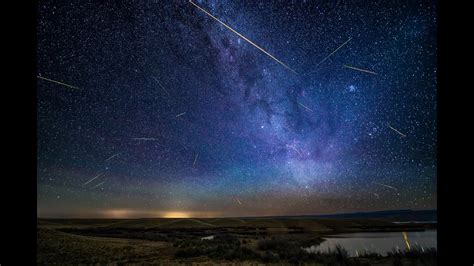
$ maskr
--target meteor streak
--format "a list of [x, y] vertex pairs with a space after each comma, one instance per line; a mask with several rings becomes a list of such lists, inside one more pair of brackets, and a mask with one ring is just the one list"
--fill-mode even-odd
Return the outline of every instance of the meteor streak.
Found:
[[236, 197], [236, 201], [240, 204], [238, 205], [242, 205], [241, 201], [237, 198]]
[[405, 233], [407, 232], [402, 232], [403, 237], [407, 246], [407, 249], [410, 250], [411, 248], [408, 238], [407, 234]]
[[103, 173], [101, 173], [99, 174], [85, 183], [83, 184], [86, 185], [99, 177], [103, 175]]
[[197, 154], [196, 154], [193, 164], [193, 169], [195, 165], [198, 158], [199, 153]]
[[105, 182], [105, 181], [98, 184], [91, 188], [92, 189], [93, 189], [105, 183]]
[[363, 72], [376, 75], [378, 74], [372, 71], [367, 70], [354, 67], [347, 65], [343, 65], [344, 67], [352, 69]]
[[407, 136], [396, 129], [392, 127], [389, 125], [387, 126], [399, 134], [403, 137], [407, 137]]
[[303, 156], [303, 155], [295, 146], [287, 144], [286, 147], [289, 148], [298, 153], [299, 156]]
[[105, 160], [106, 161], [110, 160], [115, 157], [121, 154], [122, 153], [118, 153], [114, 155], [113, 155]]
[[394, 190], [398, 190], [398, 189], [392, 186], [391, 186], [384, 184], [376, 182], [372, 182], [378, 185], [386, 187]]
[[351, 36], [348, 40], [341, 45], [335, 50], [327, 56], [316, 65], [316, 67], [320, 65], [322, 63], [332, 55], [335, 53], [349, 42], [352, 38]]
[[186, 112], [182, 112], [184, 113], [181, 113], [175, 116], [175, 117], [179, 117], [185, 114], [186, 114]]
[[158, 84], [167, 94], [168, 96], [172, 96], [171, 95], [165, 88], [158, 80], [158, 79], [153, 76], [152, 77]]
[[74, 86], [58, 81], [46, 78], [38, 75], [37, 78], [52, 82], [57, 84], [61, 85], [75, 89], [81, 89], [78, 87]]
[[301, 103], [298, 102], [298, 104], [305, 108], [306, 109], [312, 112], [314, 111]]
[[289, 70], [296, 74], [298, 74], [296, 71], [291, 68], [281, 61], [276, 58], [272, 55], [256, 44], [226, 24], [208, 12], [207, 11], [196, 4], [191, 0], [189, 0], [189, 4], [190, 3], [206, 14], [237, 35], [258, 49], [264, 53], [278, 63]]
[[160, 140], [156, 138], [131, 138], [134, 140], [138, 140], [151, 141]]

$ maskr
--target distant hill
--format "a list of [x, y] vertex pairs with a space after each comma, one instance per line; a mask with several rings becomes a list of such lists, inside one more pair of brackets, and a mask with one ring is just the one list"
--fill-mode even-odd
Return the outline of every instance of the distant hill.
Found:
[[381, 219], [400, 222], [411, 221], [437, 221], [437, 210], [389, 210], [385, 211], [363, 212], [347, 213], [324, 215], [309, 215], [299, 216], [297, 217], [318, 218], [344, 219]]
[[331, 219], [335, 220], [342, 219], [357, 219], [361, 220], [368, 219], [372, 219], [385, 220], [391, 222], [437, 222], [437, 210], [387, 210], [385, 211], [361, 212], [318, 215], [302, 215], [280, 216], [256, 216], [234, 217], [210, 218], [190, 218], [186, 219], [170, 218], [126, 218], [120, 219], [92, 218], [88, 219], [64, 218], [38, 218], [39, 223], [53, 225], [62, 225], [79, 224], [83, 225], [92, 224], [100, 224], [114, 227], [118, 225], [126, 227], [148, 228], [161, 227], [174, 227], [179, 225], [184, 227], [209, 226], [213, 227], [232, 226], [253, 226], [257, 225], [271, 227], [284, 227], [279, 220], [273, 219], [283, 219], [285, 225], [292, 222], [292, 226], [301, 226], [290, 220], [301, 218], [304, 224], [308, 223], [308, 220], [317, 219]]

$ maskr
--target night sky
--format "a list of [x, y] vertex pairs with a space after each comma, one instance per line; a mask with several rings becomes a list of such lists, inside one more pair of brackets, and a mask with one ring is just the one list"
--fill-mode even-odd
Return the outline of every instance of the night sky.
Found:
[[395, 209], [437, 209], [436, 178], [436, 64], [436, 2], [430, 1], [193, 1], [199, 6], [266, 51], [269, 56], [188, 1], [112, 1], [39, 1], [37, 23], [37, 206], [38, 217], [202, 217], [318, 214]]

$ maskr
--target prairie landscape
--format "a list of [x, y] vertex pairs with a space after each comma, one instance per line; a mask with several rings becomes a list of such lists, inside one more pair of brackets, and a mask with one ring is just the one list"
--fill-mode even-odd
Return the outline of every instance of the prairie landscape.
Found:
[[142, 219], [38, 219], [37, 261], [40, 265], [63, 264], [136, 264], [142, 265], [157, 264], [191, 264], [195, 265], [216, 264], [248, 265], [267, 264], [289, 265], [294, 264], [321, 265], [436, 265], [436, 249], [421, 250], [414, 247], [391, 252], [384, 256], [371, 252], [362, 252], [356, 257], [350, 256], [344, 248], [338, 245], [335, 249], [323, 252], [307, 252], [304, 248], [318, 245], [325, 241], [325, 236], [343, 233], [360, 232], [400, 232], [421, 231], [435, 228], [436, 224], [422, 223], [411, 223], [397, 224], [390, 221], [378, 219], [337, 219], [302, 217], [264, 217], [260, 218], [152, 218]]

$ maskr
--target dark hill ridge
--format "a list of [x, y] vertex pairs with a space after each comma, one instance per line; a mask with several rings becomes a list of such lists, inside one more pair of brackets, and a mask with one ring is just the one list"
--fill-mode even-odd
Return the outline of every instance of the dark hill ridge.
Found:
[[119, 219], [39, 219], [37, 224], [41, 227], [63, 231], [67, 233], [80, 234], [92, 236], [101, 236], [131, 238], [160, 238], [164, 234], [173, 234], [179, 231], [180, 234], [205, 236], [225, 232], [232, 232], [242, 235], [252, 234], [317, 232], [319, 234], [324, 234], [340, 232], [411, 231], [422, 230], [436, 227], [436, 210], [430, 210], [418, 211], [408, 210], [366, 212], [326, 215], [318, 215], [266, 217], [215, 218], [163, 218]]
[[385, 211], [364, 212], [344, 213], [337, 214], [319, 215], [312, 215], [290, 216], [278, 216], [278, 218], [290, 217], [311, 218], [320, 218], [343, 219], [380, 219], [393, 221], [400, 222], [406, 222], [410, 221], [419, 222], [437, 222], [437, 210], [387, 210]]
[[[361, 212], [314, 215], [299, 215], [277, 216], [258, 216], [236, 217], [208, 218], [191, 218], [187, 219], [205, 221], [218, 224], [242, 224], [255, 219], [262, 219], [281, 218], [288, 219], [292, 218], [305, 219], [376, 219], [397, 222], [437, 222], [437, 210], [387, 210], [385, 211]], [[138, 219], [124, 218], [120, 219], [80, 218], [42, 218], [38, 217], [38, 221], [50, 223], [54, 221], [64, 224], [70, 223], [74, 224], [78, 223], [83, 224], [91, 223], [95, 224], [100, 222], [109, 223], [114, 222], [119, 223], [149, 220], [150, 223], [155, 223], [159, 220], [168, 222], [179, 218], [144, 218]]]

